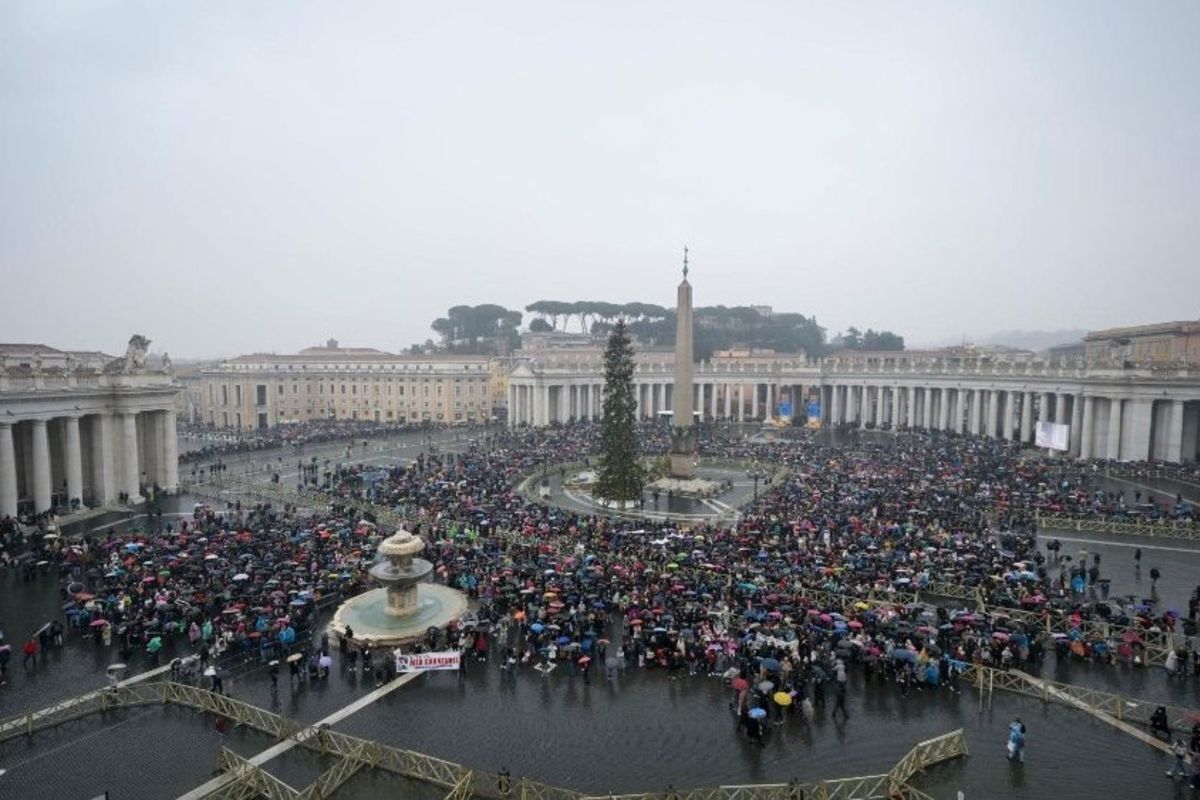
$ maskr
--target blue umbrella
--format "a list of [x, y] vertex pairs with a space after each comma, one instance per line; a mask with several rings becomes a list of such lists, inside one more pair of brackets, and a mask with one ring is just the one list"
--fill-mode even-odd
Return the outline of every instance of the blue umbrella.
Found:
[[893, 659], [907, 661], [913, 663], [915, 663], [917, 659], [916, 653], [911, 650], [903, 648], [896, 648], [891, 654]]
[[303, 599], [298, 598], [291, 601], [289, 605], [296, 607], [301, 607], [306, 605], [307, 601]]
[[530, 625], [530, 630], [535, 633], [539, 633], [543, 631], [545, 627], [542, 623], [536, 622]]
[[754, 708], [750, 709], [748, 713], [751, 718], [756, 719], [760, 719], [766, 717], [767, 711], [759, 706]]
[[570, 643], [571, 639], [566, 636], [561, 636], [556, 639], [556, 644], [560, 646], [566, 645], [566, 644]]
[[778, 671], [781, 666], [779, 660], [772, 658], [760, 658], [760, 664], [763, 668], [773, 672]]

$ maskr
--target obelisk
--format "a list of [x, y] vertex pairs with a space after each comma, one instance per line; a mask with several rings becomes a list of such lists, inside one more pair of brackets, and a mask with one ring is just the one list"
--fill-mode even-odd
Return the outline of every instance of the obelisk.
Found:
[[693, 425], [693, 340], [692, 289], [687, 279], [688, 272], [687, 247], [684, 247], [683, 278], [677, 289], [677, 322], [675, 352], [671, 449], [670, 454], [670, 478], [689, 479], [695, 477], [695, 433]]

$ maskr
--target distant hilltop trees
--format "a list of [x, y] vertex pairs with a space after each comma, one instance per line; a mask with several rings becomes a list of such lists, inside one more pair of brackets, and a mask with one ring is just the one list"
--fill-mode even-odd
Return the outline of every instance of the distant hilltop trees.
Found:
[[[699, 307], [694, 310], [695, 330], [694, 350], [698, 358], [707, 359], [716, 351], [740, 347], [772, 349], [778, 352], [804, 352], [818, 357], [832, 349], [880, 350], [904, 350], [904, 338], [889, 331], [868, 330], [865, 334], [853, 327], [826, 344], [826, 331], [814, 318], [791, 312], [775, 313], [768, 307], [718, 305]], [[675, 329], [675, 309], [641, 302], [624, 303], [539, 300], [526, 306], [525, 311], [536, 316], [529, 326], [532, 332], [568, 331], [575, 326], [575, 331], [606, 335], [617, 319], [625, 319], [630, 332], [637, 340], [656, 345], [674, 345]]]
[[[803, 352], [816, 357], [836, 349], [865, 350], [904, 350], [904, 338], [890, 331], [861, 330], [851, 327], [827, 342], [825, 329], [818, 324], [816, 318], [789, 312], [776, 313], [766, 306], [717, 306], [696, 307], [694, 351], [698, 359], [709, 359], [715, 351], [739, 348], [769, 349], [783, 353]], [[532, 317], [527, 328], [534, 333], [561, 331], [607, 336], [617, 320], [625, 320], [629, 333], [642, 343], [659, 346], [673, 346], [675, 335], [675, 309], [642, 302], [616, 303], [597, 301], [565, 301], [539, 300], [524, 307]], [[441, 342], [428, 341], [415, 349], [504, 355], [520, 347], [519, 330], [524, 318], [522, 312], [492, 304], [454, 306], [430, 325]]]

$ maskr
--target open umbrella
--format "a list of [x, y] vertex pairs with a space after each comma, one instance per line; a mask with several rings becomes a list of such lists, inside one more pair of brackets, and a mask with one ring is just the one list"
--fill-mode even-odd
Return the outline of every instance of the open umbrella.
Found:
[[756, 719], [760, 719], [765, 718], [767, 714], [766, 710], [760, 707], [756, 707], [749, 710], [748, 714], [751, 718]]
[[736, 691], [741, 691], [745, 690], [749, 687], [749, 683], [744, 678], [738, 677], [731, 682], [731, 687]]
[[792, 704], [793, 698], [786, 692], [781, 691], [775, 693], [772, 698], [777, 705], [784, 706], [788, 706]]

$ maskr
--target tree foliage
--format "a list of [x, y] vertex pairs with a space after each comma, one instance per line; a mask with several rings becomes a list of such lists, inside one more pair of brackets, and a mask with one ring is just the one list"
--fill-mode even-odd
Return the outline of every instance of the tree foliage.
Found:
[[457, 352], [474, 353], [494, 353], [510, 349], [514, 339], [519, 342], [517, 331], [523, 319], [522, 313], [493, 304], [484, 304], [476, 306], [460, 305], [449, 308], [446, 317], [435, 319], [430, 327], [441, 337], [443, 347]]
[[905, 346], [904, 337], [889, 331], [876, 331], [872, 329], [862, 332], [855, 327], [851, 326], [831, 342], [831, 346], [836, 349], [841, 349], [863, 351], [903, 351]]
[[640, 499], [644, 480], [643, 470], [638, 462], [638, 437], [636, 427], [636, 404], [633, 388], [634, 363], [632, 346], [627, 327], [622, 319], [618, 318], [608, 339], [604, 357], [605, 367], [605, 392], [603, 406], [600, 461], [595, 491], [598, 497], [608, 500], [626, 502]]

